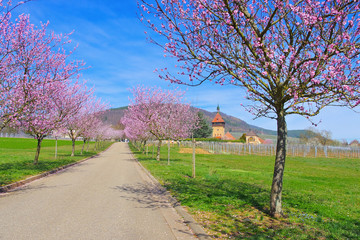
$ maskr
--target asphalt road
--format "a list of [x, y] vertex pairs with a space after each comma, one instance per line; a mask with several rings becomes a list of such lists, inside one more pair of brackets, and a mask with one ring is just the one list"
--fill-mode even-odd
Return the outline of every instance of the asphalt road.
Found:
[[115, 143], [105, 152], [96, 157], [64, 171], [36, 181], [12, 192], [0, 195], [0, 239], [28, 240], [35, 239], [122, 239], [126, 240], [139, 239], [150, 240], [195, 239], [189, 228], [184, 224], [182, 219], [161, 194], [159, 190], [144, 171], [132, 157], [126, 143]]

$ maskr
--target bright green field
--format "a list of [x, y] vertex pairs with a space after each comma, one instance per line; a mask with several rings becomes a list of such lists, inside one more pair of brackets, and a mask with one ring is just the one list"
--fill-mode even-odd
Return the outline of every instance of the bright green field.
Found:
[[283, 209], [286, 217], [279, 219], [274, 219], [268, 216], [270, 190], [273, 171], [274, 161], [273, 157], [197, 154], [197, 177], [194, 179], [190, 177], [192, 172], [191, 165], [192, 154], [186, 153], [180, 154], [178, 147], [173, 147], [171, 151], [171, 165], [167, 166], [167, 148], [163, 146], [160, 163], [152, 159], [150, 153], [148, 157], [133, 149], [140, 162], [188, 209], [212, 237], [226, 239], [360, 239], [360, 159], [339, 159], [288, 157], [286, 163], [283, 190]]
[[0, 186], [6, 185], [26, 178], [30, 176], [45, 172], [64, 165], [69, 164], [94, 155], [108, 147], [111, 143], [107, 142], [103, 143], [100, 149], [94, 151], [95, 143], [91, 142], [89, 146], [89, 152], [84, 152], [81, 156], [82, 141], [76, 141], [75, 156], [71, 157], [71, 140], [58, 140], [58, 152], [57, 159], [55, 159], [55, 140], [43, 139], [38, 165], [33, 165], [37, 144], [37, 140], [33, 139], [17, 138], [0, 138]]

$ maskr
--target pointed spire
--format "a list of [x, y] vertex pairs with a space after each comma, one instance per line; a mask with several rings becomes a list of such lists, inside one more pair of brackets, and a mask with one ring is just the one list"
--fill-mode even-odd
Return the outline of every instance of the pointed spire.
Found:
[[218, 113], [220, 112], [220, 108], [218, 103], [217, 109]]
[[224, 123], [225, 125], [225, 122], [221, 116], [219, 112], [218, 112], [214, 118], [212, 122], [213, 123]]

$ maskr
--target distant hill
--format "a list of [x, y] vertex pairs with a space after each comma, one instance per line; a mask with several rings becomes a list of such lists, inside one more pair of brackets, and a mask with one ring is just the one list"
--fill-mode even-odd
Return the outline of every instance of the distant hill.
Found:
[[[235, 132], [247, 132], [252, 131], [256, 133], [256, 134], [265, 135], [263, 134], [270, 135], [277, 135], [276, 131], [274, 131], [262, 128], [257, 126], [251, 125], [240, 119], [224, 113], [220, 112], [221, 115], [225, 122], [225, 125], [226, 131]], [[196, 108], [196, 110], [203, 112], [206, 119], [209, 123], [210, 125], [217, 112], [211, 112], [201, 109]]]
[[[226, 124], [225, 126], [227, 131], [234, 133], [240, 133], [238, 134], [234, 134], [235, 137], [241, 133], [245, 133], [251, 131], [252, 131], [259, 135], [271, 135], [276, 136], [278, 132], [271, 130], [252, 125], [240, 119], [224, 113], [220, 111], [220, 113], [224, 120]], [[120, 120], [124, 115], [125, 110], [129, 107], [125, 106], [124, 107], [114, 108], [105, 111], [102, 117], [104, 123], [114, 125], [118, 125]], [[215, 116], [217, 112], [211, 112], [198, 108], [194, 108], [194, 110], [201, 111], [206, 119], [210, 126], [211, 122]], [[288, 130], [288, 137], [299, 138], [301, 134], [305, 133], [305, 130]]]
[[103, 113], [102, 117], [102, 121], [107, 124], [112, 125], [114, 126], [119, 124], [120, 120], [124, 115], [125, 110], [129, 108], [126, 105], [125, 107], [113, 108], [107, 110]]

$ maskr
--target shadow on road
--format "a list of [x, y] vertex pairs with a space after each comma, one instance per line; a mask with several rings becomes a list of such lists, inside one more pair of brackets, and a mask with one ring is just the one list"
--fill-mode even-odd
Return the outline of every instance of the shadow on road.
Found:
[[[54, 189], [70, 186], [70, 184], [58, 185], [51, 186], [44, 184], [40, 184], [40, 185], [33, 186], [35, 185], [29, 185], [21, 186], [12, 190], [6, 193], [8, 194], [25, 194], [28, 192], [32, 191], [32, 192], [41, 190], [46, 189]], [[5, 193], [4, 193], [5, 196], [7, 194]]]
[[168, 208], [172, 206], [169, 203], [165, 194], [166, 190], [161, 189], [153, 184], [141, 184], [139, 183], [134, 185], [129, 185], [117, 186], [113, 188], [121, 193], [120, 197], [125, 199], [129, 201], [133, 201], [139, 203], [142, 208], [152, 208], [150, 209]]

